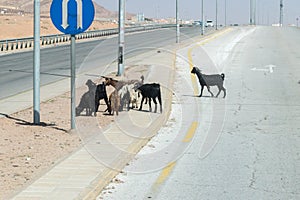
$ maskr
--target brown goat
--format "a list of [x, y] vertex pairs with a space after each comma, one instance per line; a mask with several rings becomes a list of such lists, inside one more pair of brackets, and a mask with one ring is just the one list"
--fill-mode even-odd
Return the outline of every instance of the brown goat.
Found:
[[[121, 105], [125, 105], [121, 101], [120, 90], [125, 86], [126, 86], [130, 85], [134, 83], [139, 83], [137, 84], [142, 85], [144, 80], [144, 76], [141, 76], [141, 81], [139, 80], [120, 81], [108, 77], [102, 76], [102, 78], [105, 78], [105, 85], [109, 86], [110, 85], [114, 87], [115, 89], [115, 91], [110, 95], [109, 99], [111, 106], [112, 114], [113, 114], [115, 110], [117, 115], [118, 115], [118, 111], [119, 111], [121, 107], [121, 111], [122, 110]], [[128, 90], [128, 93], [129, 97], [128, 108], [129, 108], [130, 101], [130, 97], [131, 95]]]
[[109, 98], [110, 106], [111, 107], [110, 114], [114, 115], [114, 111], [116, 111], [116, 115], [118, 115], [119, 108], [120, 106], [120, 98], [117, 90], [116, 89], [110, 94]]

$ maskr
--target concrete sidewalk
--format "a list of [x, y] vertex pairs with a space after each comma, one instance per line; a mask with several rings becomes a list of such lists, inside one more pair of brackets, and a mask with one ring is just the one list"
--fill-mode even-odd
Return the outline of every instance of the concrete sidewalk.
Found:
[[[172, 95], [172, 87], [174, 71], [175, 56], [175, 52], [165, 51], [163, 49], [158, 52], [154, 50], [137, 58], [133, 58], [132, 62], [128, 61], [129, 66], [135, 65], [131, 70], [137, 71], [145, 76], [145, 82], [155, 82], [160, 83], [162, 91], [163, 113], [156, 113], [142, 112], [134, 110], [120, 112], [111, 125], [105, 131], [91, 121], [91, 125], [87, 131], [85, 126], [81, 126], [80, 117], [76, 119], [77, 132], [83, 140], [83, 147], [58, 164], [53, 168], [11, 199], [19, 200], [24, 199], [32, 200], [37, 199], [64, 199], [95, 199], [104, 187], [115, 177], [143, 146], [145, 146], [151, 137], [155, 135], [168, 118], [170, 111]], [[148, 105], [144, 105], [143, 110], [148, 110]], [[58, 83], [55, 84], [65, 84], [65, 82]], [[144, 68], [139, 66], [147, 66]], [[84, 130], [88, 132], [84, 134]]]

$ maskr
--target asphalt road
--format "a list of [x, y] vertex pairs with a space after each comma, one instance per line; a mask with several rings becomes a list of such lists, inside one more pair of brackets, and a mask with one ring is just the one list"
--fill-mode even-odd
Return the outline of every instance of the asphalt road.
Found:
[[[295, 28], [265, 27], [241, 27], [206, 41], [196, 43], [177, 52], [181, 59], [177, 60], [178, 73], [175, 82], [174, 100], [170, 120], [150, 142], [110, 185], [102, 193], [97, 199], [170, 199], [174, 200], [223, 199], [237, 200], [244, 199], [300, 199], [300, 144], [300, 113], [300, 95], [299, 90], [300, 70], [299, 66], [300, 62], [300, 30]], [[199, 84], [189, 75], [190, 65], [187, 61], [200, 67], [204, 73], [225, 72], [225, 86], [227, 90], [227, 98], [211, 98], [205, 88], [204, 98], [195, 97], [193, 92], [198, 95], [198, 89], [192, 85]], [[170, 151], [172, 143], [176, 145], [178, 151]], [[150, 156], [147, 163], [144, 158]], [[167, 161], [165, 155], [171, 155]], [[177, 137], [184, 137], [181, 141]], [[184, 112], [185, 108], [189, 111]]]
[[[33, 51], [28, 51], [26, 52], [14, 53], [0, 56], [0, 99], [14, 95], [32, 89], [33, 85]], [[87, 71], [92, 69], [99, 68], [99, 72], [103, 71], [105, 67], [117, 59], [118, 40], [117, 36], [106, 39], [102, 39], [86, 42], [78, 42], [76, 45], [76, 66], [79, 71]], [[70, 52], [69, 45], [62, 46], [59, 46], [41, 49], [41, 84], [42, 86], [59, 80], [68, 77], [70, 73]], [[159, 30], [126, 35], [125, 42], [126, 40], [125, 58], [149, 51], [149, 49], [165, 47], [166, 46], [175, 43], [175, 29], [166, 29], [162, 30]], [[191, 38], [194, 36], [199, 35], [200, 29], [199, 27], [192, 27], [190, 28], [182, 28], [182, 40], [186, 40]]]

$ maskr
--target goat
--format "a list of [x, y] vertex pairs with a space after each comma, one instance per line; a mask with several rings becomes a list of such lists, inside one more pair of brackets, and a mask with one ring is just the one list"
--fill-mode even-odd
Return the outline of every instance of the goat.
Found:
[[119, 91], [120, 101], [120, 109], [118, 110], [122, 111], [125, 105], [126, 106], [127, 104], [127, 112], [130, 108], [131, 96], [130, 92], [131, 88], [131, 84], [129, 85], [128, 84], [124, 85]]
[[110, 94], [109, 101], [111, 108], [109, 113], [112, 115], [114, 115], [114, 111], [116, 111], [116, 115], [118, 115], [119, 110], [120, 106], [120, 98], [118, 92], [119, 91], [115, 89], [115, 90]]
[[[142, 85], [144, 80], [144, 76], [141, 76], [141, 80], [136, 80], [122, 81], [114, 80], [114, 79], [102, 76], [104, 79], [105, 77], [105, 84], [113, 86], [118, 92], [119, 96], [120, 99], [118, 100], [120, 103], [116, 105], [120, 105], [119, 110], [120, 111], [122, 111], [125, 104], [126, 106], [127, 104], [127, 110], [129, 110], [131, 101], [132, 103], [137, 102], [137, 95], [133, 95], [134, 91], [134, 89], [133, 89], [135, 85], [141, 86]], [[110, 99], [112, 98], [111, 96]]]
[[106, 79], [105, 80], [104, 84], [108, 86], [112, 86], [116, 89], [110, 94], [109, 98], [110, 108], [109, 114], [114, 114], [114, 112], [115, 110], [117, 115], [120, 108], [120, 97], [118, 93], [119, 90], [126, 84], [125, 82], [116, 80], [112, 78], [109, 78], [104, 76], [101, 77]]
[[207, 87], [208, 91], [211, 95], [213, 98], [214, 96], [214, 95], [210, 90], [210, 86], [217, 86], [219, 90], [218, 94], [216, 96], [217, 98], [221, 91], [221, 89], [224, 93], [223, 99], [224, 98], [226, 97], [226, 90], [223, 85], [225, 77], [225, 73], [219, 74], [208, 75], [202, 74], [200, 69], [196, 67], [193, 67], [192, 71], [190, 72], [197, 75], [199, 82], [201, 86], [201, 92], [199, 96], [200, 97], [202, 97], [202, 95], [204, 87], [205, 86]]
[[96, 112], [98, 112], [99, 106], [100, 105], [99, 101], [103, 99], [104, 99], [105, 102], [107, 106], [107, 109], [105, 111], [111, 112], [111, 107], [109, 103], [108, 96], [107, 98], [106, 86], [104, 82], [102, 84], [98, 84], [96, 89], [95, 100], [95, 115], [96, 117]]
[[138, 100], [139, 96], [137, 92], [135, 92], [134, 87], [136, 85], [132, 85], [134, 86], [129, 90], [130, 94], [130, 101], [132, 105], [131, 109], [132, 108], [138, 108]]
[[[143, 75], [139, 78], [141, 78], [140, 82], [139, 80], [131, 80], [130, 83], [131, 83], [129, 87], [130, 97], [130, 101], [132, 104], [132, 108], [138, 108], [138, 103], [139, 93], [137, 93], [135, 88], [137, 88], [143, 85], [144, 83], [144, 77]], [[146, 102], [147, 104], [147, 100], [146, 98]]]
[[112, 78], [108, 78], [108, 77], [103, 76], [101, 77], [105, 78], [105, 85], [110, 86], [110, 85], [114, 87], [115, 89], [119, 91], [126, 83], [127, 85], [127, 83], [123, 81], [119, 81]]
[[85, 109], [86, 109], [86, 116], [91, 116], [93, 112], [96, 113], [95, 110], [95, 103], [94, 103], [96, 88], [96, 84], [89, 79], [86, 83], [87, 87], [88, 85], [89, 90], [82, 95], [79, 105], [76, 108], [76, 116], [79, 116], [81, 112]]
[[139, 96], [137, 92], [135, 92], [134, 87], [139, 87], [143, 84], [140, 82], [134, 82], [136, 83], [128, 84], [124, 85], [119, 91], [120, 99], [120, 110], [123, 110], [124, 107], [127, 106], [127, 112], [130, 108], [130, 104], [132, 104], [131, 107], [132, 108], [138, 107], [137, 104]]
[[149, 101], [149, 111], [152, 112], [151, 103], [151, 98], [155, 104], [155, 112], [157, 112], [157, 104], [156, 99], [157, 97], [160, 104], [160, 111], [162, 114], [162, 106], [161, 97], [160, 84], [154, 83], [150, 83], [152, 84], [144, 84], [135, 89], [141, 93], [142, 97], [141, 104], [139, 110], [142, 110], [143, 102], [145, 98], [147, 99], [148, 97]]

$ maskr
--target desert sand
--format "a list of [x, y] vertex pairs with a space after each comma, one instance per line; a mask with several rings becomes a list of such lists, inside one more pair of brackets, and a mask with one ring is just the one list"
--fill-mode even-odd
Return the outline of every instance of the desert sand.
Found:
[[[33, 31], [34, 25], [33, 20], [33, 16], [18, 16], [0, 15], [0, 25], [1, 29], [0, 34], [0, 40], [28, 37], [33, 37]], [[61, 34], [54, 26], [52, 23], [51, 19], [48, 17], [41, 17], [40, 25], [40, 29], [41, 35]], [[112, 22], [108, 22], [94, 21], [89, 29], [90, 30], [96, 30], [112, 28], [117, 28], [117, 24]]]

